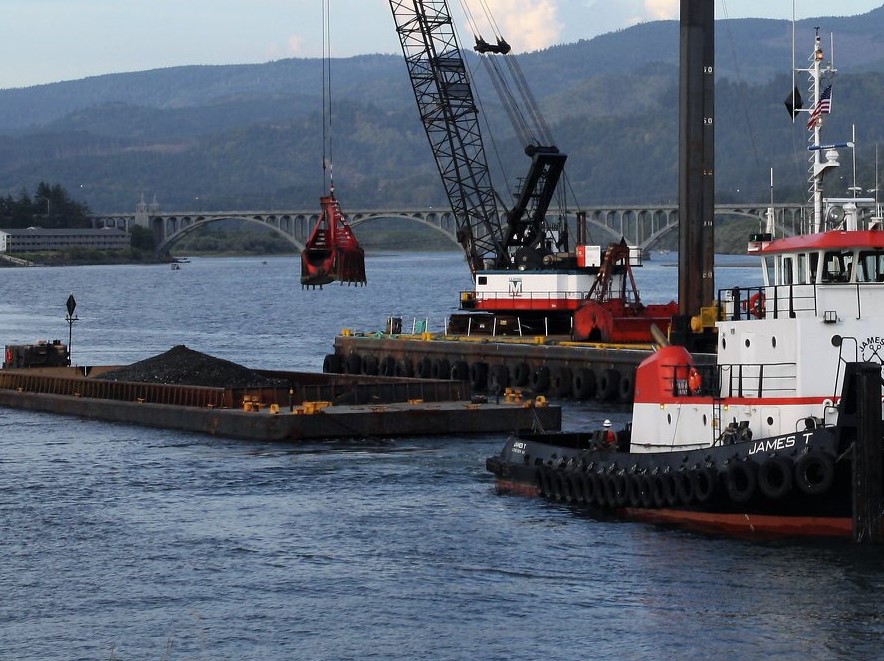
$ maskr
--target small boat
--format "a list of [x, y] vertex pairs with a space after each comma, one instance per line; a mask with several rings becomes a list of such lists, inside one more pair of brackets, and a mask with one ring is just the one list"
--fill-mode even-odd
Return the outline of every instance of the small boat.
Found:
[[172, 262], [171, 265], [171, 270], [180, 270], [180, 264], [177, 262]]
[[716, 363], [699, 365], [684, 347], [672, 345], [657, 331], [657, 350], [637, 366], [632, 421], [609, 438], [606, 430], [518, 435], [509, 439], [500, 453], [485, 461], [500, 491], [544, 497], [590, 509], [594, 512], [712, 532], [748, 536], [851, 536], [858, 541], [884, 541], [883, 517], [884, 431], [881, 384], [884, 359], [884, 228], [876, 200], [823, 197], [822, 175], [838, 166], [838, 144], [824, 145], [819, 137], [823, 116], [829, 112], [832, 69], [823, 65], [824, 54], [817, 34], [808, 70], [812, 103], [807, 127], [811, 134], [809, 179], [813, 202], [813, 222], [802, 234], [778, 237], [771, 208], [765, 232], [749, 236], [748, 253], [760, 256], [764, 283], [762, 287], [724, 289], [718, 293]]

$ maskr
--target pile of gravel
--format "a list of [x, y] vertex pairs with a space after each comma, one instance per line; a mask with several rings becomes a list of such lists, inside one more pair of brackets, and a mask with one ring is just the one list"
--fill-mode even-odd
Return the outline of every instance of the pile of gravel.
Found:
[[284, 381], [265, 377], [243, 366], [190, 349], [183, 345], [178, 345], [166, 352], [119, 369], [101, 374], [98, 378], [104, 380], [149, 383], [175, 384], [214, 387], [247, 388], [283, 386], [288, 384]]

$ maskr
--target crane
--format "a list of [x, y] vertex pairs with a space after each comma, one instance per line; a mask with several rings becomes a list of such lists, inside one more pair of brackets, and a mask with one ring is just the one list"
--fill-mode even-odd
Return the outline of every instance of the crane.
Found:
[[[389, 0], [389, 2], [420, 115], [457, 224], [457, 240], [462, 246], [475, 283], [475, 291], [461, 293], [461, 309], [493, 315], [494, 324], [511, 316], [518, 333], [543, 334], [573, 333], [575, 312], [584, 305], [592, 292], [610, 292], [610, 286], [597, 283], [598, 277], [609, 278], [626, 274], [626, 282], [632, 282], [631, 267], [640, 264], [639, 249], [604, 250], [601, 246], [578, 245], [571, 251], [565, 217], [556, 228], [545, 218], [561, 180], [567, 156], [558, 149], [506, 40], [498, 35], [489, 43], [476, 31], [474, 49], [487, 67], [492, 82], [531, 163], [514, 197], [512, 208], [507, 209], [493, 186], [480, 127], [479, 107], [457, 37], [447, 0]], [[632, 315], [644, 314], [636, 290], [624, 302]], [[586, 217], [578, 213], [578, 244], [586, 238]], [[615, 305], [616, 301], [599, 300], [602, 307]], [[593, 323], [586, 323], [587, 333], [595, 330]]]

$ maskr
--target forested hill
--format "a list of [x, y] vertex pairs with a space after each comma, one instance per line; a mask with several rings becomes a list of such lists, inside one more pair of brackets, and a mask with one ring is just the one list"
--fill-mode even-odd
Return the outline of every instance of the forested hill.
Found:
[[[164, 209], [313, 208], [322, 189], [321, 62], [315, 59], [288, 59], [260, 65], [192, 66], [104, 76], [0, 92], [0, 195], [15, 194], [42, 181], [57, 182], [96, 211], [130, 211], [141, 196], [156, 197]], [[573, 195], [579, 205], [673, 201], [677, 195], [678, 23], [651, 22], [599, 37], [520, 56], [520, 63], [561, 149], [569, 155], [567, 170]], [[801, 121], [791, 124], [782, 102], [791, 88], [791, 25], [784, 21], [744, 19], [716, 23], [716, 124], [717, 186], [721, 200], [761, 201], [769, 197], [769, 168], [775, 168], [779, 199], [803, 199], [806, 174], [806, 132]], [[365, 55], [332, 62], [334, 180], [345, 208], [444, 204], [444, 194], [418, 115], [401, 55]], [[811, 50], [814, 25], [835, 34], [838, 75], [826, 129], [831, 140], [847, 139], [856, 125], [859, 178], [863, 187], [874, 188], [874, 146], [884, 135], [880, 110], [884, 100], [884, 6], [860, 17], [809, 19], [798, 24], [798, 58], [801, 63]], [[474, 57], [470, 58], [489, 128], [485, 136], [490, 160], [505, 164], [497, 188], [513, 187], [529, 165]]]

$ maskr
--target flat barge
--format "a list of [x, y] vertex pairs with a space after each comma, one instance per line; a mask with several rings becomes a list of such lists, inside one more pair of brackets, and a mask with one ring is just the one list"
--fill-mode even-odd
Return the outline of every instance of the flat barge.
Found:
[[[633, 399], [636, 367], [655, 350], [653, 344], [625, 344], [574, 342], [566, 336], [503, 336], [496, 329], [472, 328], [469, 334], [447, 335], [396, 332], [397, 326], [389, 323], [385, 333], [355, 333], [346, 329], [334, 339], [334, 351], [325, 357], [322, 370], [326, 373], [396, 376], [429, 379], [447, 378], [467, 383], [476, 392], [500, 392], [509, 387], [527, 389], [536, 395], [580, 400], [595, 399], [606, 402], [629, 404]], [[694, 360], [699, 364], [712, 364], [715, 355], [697, 353]]]
[[561, 409], [543, 401], [523, 400], [515, 390], [498, 401], [472, 396], [464, 383], [441, 380], [429, 381], [403, 378], [365, 377], [257, 370], [259, 374], [287, 385], [267, 387], [223, 387], [102, 380], [102, 375], [115, 370], [115, 366], [91, 367], [50, 367], [0, 370], [0, 406], [257, 441], [309, 441], [338, 438], [417, 436], [447, 434], [465, 435], [561, 428]]

